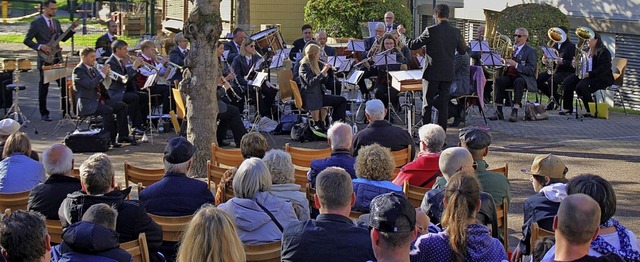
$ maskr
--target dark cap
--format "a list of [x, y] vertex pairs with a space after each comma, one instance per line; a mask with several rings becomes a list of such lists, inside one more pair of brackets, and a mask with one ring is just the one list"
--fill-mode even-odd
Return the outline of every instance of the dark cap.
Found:
[[[381, 232], [393, 233], [410, 232], [415, 229], [416, 221], [416, 212], [414, 208], [404, 196], [395, 192], [391, 192], [377, 196], [372, 201], [370, 205], [370, 213], [368, 225], [379, 230]], [[407, 222], [403, 223], [402, 222], [405, 218]]]
[[491, 136], [485, 131], [479, 128], [475, 127], [469, 127], [461, 130], [459, 134], [460, 143], [464, 147], [474, 150], [478, 150], [486, 148], [491, 144]]
[[186, 162], [192, 158], [194, 154], [197, 150], [196, 147], [191, 144], [186, 138], [182, 137], [176, 137], [169, 140], [164, 150], [164, 158], [168, 163], [177, 164]]

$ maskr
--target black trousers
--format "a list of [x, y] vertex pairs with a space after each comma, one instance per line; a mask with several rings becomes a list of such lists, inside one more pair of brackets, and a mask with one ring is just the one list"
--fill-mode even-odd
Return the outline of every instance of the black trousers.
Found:
[[[47, 107], [47, 99], [49, 88], [49, 83], [44, 83], [44, 73], [43, 66], [48, 66], [53, 64], [38, 60], [39, 80], [38, 99], [39, 105], [39, 109], [41, 116], [49, 115], [50, 113]], [[57, 80], [56, 81], [60, 88], [61, 96], [60, 95], [61, 107], [64, 116], [67, 112], [65, 111], [69, 108], [67, 99], [66, 98], [66, 78], [62, 78]], [[59, 58], [54, 59], [54, 64], [59, 62], [62, 60]]]
[[162, 106], [163, 106], [162, 110], [162, 114], [168, 114], [171, 109], [169, 97], [169, 93], [170, 91], [169, 86], [165, 85], [155, 85], [150, 88], [151, 92], [151, 95], [159, 95], [161, 96]]
[[[571, 72], [556, 72], [553, 76], [547, 72], [542, 73], [538, 74], [537, 81], [537, 86], [539, 90], [549, 98], [553, 97], [557, 103], [561, 97], [558, 92], [559, 86], [563, 82], [565, 78], [572, 74]], [[553, 82], [553, 85], [550, 83]]]
[[390, 99], [391, 104], [397, 107], [399, 104], [399, 96], [398, 98], [399, 91], [393, 87], [384, 85], [376, 85], [375, 90], [375, 98], [381, 100], [387, 109], [389, 100]]
[[437, 123], [446, 131], [447, 126], [448, 112], [448, 103], [450, 95], [450, 89], [451, 81], [429, 81], [427, 91], [425, 95], [426, 99], [426, 104], [423, 109], [423, 124], [427, 124], [431, 123], [432, 119], [432, 108], [435, 106], [438, 111], [437, 119], [438, 119]]
[[[264, 83], [259, 89], [259, 111], [261, 116], [265, 116], [273, 119], [272, 110], [272, 106], [275, 102], [275, 98], [279, 90], [268, 87]], [[255, 87], [252, 86], [249, 90], [249, 97], [256, 101], [255, 98], [256, 94]]]
[[606, 86], [599, 84], [597, 80], [592, 78], [579, 79], [575, 74], [572, 74], [563, 81], [564, 94], [563, 95], [563, 109], [570, 111], [573, 111], [573, 92], [575, 91], [578, 97], [582, 99], [586, 112], [590, 112], [588, 104], [589, 102], [593, 102], [592, 98], [592, 94], [598, 90], [606, 88]]
[[217, 131], [217, 140], [220, 141], [224, 140], [226, 138], [227, 130], [231, 129], [234, 138], [235, 144], [239, 147], [242, 136], [247, 133], [246, 129], [244, 127], [239, 109], [235, 106], [227, 103], [227, 108], [226, 112], [222, 113], [218, 113], [217, 117], [220, 120]]
[[322, 105], [325, 106], [331, 106], [333, 109], [333, 113], [332, 115], [333, 121], [340, 121], [345, 122], [345, 118], [347, 107], [348, 106], [346, 98], [341, 96], [333, 95], [323, 95], [322, 100]]
[[133, 127], [141, 127], [143, 123], [143, 119], [141, 114], [140, 103], [140, 99], [138, 94], [131, 92], [125, 92], [122, 98], [122, 102], [127, 104], [129, 120], [131, 121]]
[[495, 103], [498, 105], [502, 105], [504, 100], [507, 95], [506, 91], [509, 87], [513, 87], [514, 91], [512, 102], [512, 107], [516, 104], [522, 106], [522, 98], [524, 94], [524, 91], [526, 87], [526, 82], [524, 78], [520, 77], [516, 77], [505, 75], [506, 76], [501, 76], [496, 79], [496, 85], [495, 83], [496, 88], [495, 93], [496, 91], [496, 99]]
[[[114, 142], [116, 141], [116, 135], [120, 134], [120, 137], [125, 137], [129, 135], [128, 127], [127, 122], [127, 104], [123, 102], [119, 101], [111, 100], [107, 100], [102, 104], [98, 104], [97, 108], [96, 113], [102, 116], [104, 129], [110, 132], [111, 141]], [[114, 122], [114, 113], [116, 117]]]

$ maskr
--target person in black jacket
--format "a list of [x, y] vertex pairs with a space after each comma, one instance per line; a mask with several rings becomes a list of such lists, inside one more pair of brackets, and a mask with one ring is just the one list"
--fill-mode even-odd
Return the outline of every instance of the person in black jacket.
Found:
[[232, 41], [231, 41], [224, 43], [224, 50], [229, 50], [227, 58], [228, 61], [233, 61], [235, 57], [235, 56], [239, 55], [243, 41], [247, 38], [245, 32], [242, 28], [235, 28], [233, 31], [233, 37]]
[[[448, 106], [450, 86], [455, 77], [454, 66], [454, 57], [456, 49], [459, 54], [466, 54], [466, 48], [461, 36], [460, 31], [449, 24], [448, 19], [450, 10], [448, 5], [444, 4], [440, 4], [435, 7], [433, 15], [436, 25], [426, 28], [418, 38], [413, 40], [408, 39], [406, 45], [413, 50], [426, 46], [426, 54], [431, 57], [433, 66], [426, 66], [423, 69], [423, 79], [428, 81], [428, 89], [423, 91], [425, 106], [423, 112], [423, 124], [432, 123], [432, 109], [435, 105], [438, 111], [437, 122], [446, 132], [448, 116]], [[398, 28], [399, 32], [405, 34], [405, 28]]]
[[[539, 90], [551, 99], [553, 98], [547, 106], [546, 110], [553, 110], [559, 101], [560, 97], [558, 90], [559, 85], [562, 84], [563, 80], [575, 72], [575, 68], [572, 66], [571, 62], [575, 55], [576, 47], [568, 38], [563, 42], [556, 42], [550, 47], [557, 50], [559, 58], [551, 62], [543, 54], [542, 63], [546, 65], [549, 62], [554, 63], [556, 69], [553, 75], [546, 71], [538, 74], [537, 81], [537, 86]], [[563, 26], [558, 27], [566, 33], [568, 33], [568, 29]]]
[[[563, 97], [563, 110], [559, 113], [562, 115], [573, 112], [573, 92], [575, 91], [578, 97], [582, 99], [586, 112], [585, 117], [591, 117], [590, 110], [588, 103], [593, 101], [592, 94], [598, 90], [603, 89], [613, 84], [612, 64], [610, 51], [605, 47], [599, 33], [595, 33], [594, 39], [587, 40], [589, 49], [587, 53], [588, 61], [583, 67], [583, 72], [575, 72], [578, 74], [583, 74], [585, 78], [581, 79], [576, 75], [571, 75], [563, 81], [564, 94]], [[583, 61], [578, 62], [582, 63]]]
[[[372, 63], [366, 62], [364, 63], [374, 75], [378, 75], [374, 84], [375, 98], [385, 102], [385, 107], [389, 108], [389, 101], [393, 106], [396, 111], [400, 109], [398, 94], [400, 92], [395, 88], [390, 85], [389, 72], [401, 70], [403, 64], [405, 68], [409, 62], [408, 57], [405, 56], [397, 45], [396, 40], [391, 34], [385, 34], [380, 41], [382, 45], [382, 51], [389, 51], [389, 56], [391, 56], [398, 62], [397, 64], [381, 65], [370, 67], [369, 65], [378, 62], [373, 60]], [[392, 59], [382, 56], [381, 59]], [[377, 56], [374, 56], [374, 60], [376, 60]]]
[[68, 194], [81, 190], [80, 180], [73, 176], [73, 169], [74, 163], [73, 152], [66, 146], [62, 144], [56, 144], [51, 147], [43, 151], [43, 163], [45, 170], [49, 177], [44, 183], [37, 186], [31, 190], [28, 203], [27, 209], [40, 212], [48, 219], [53, 220], [58, 220], [58, 210], [61, 204]]
[[241, 139], [247, 132], [243, 124], [241, 113], [238, 108], [234, 105], [233, 101], [242, 101], [242, 97], [233, 88], [229, 82], [230, 81], [236, 82], [236, 76], [227, 63], [223, 62], [222, 58], [224, 51], [222, 42], [217, 42], [217, 53], [219, 65], [223, 65], [222, 68], [221, 80], [217, 85], [217, 95], [218, 109], [219, 109], [217, 117], [220, 121], [218, 125], [217, 133], [217, 138], [218, 146], [229, 146], [230, 144], [224, 141], [227, 135], [227, 130], [231, 129], [235, 143], [235, 147], [239, 149]]
[[306, 24], [301, 27], [302, 34], [302, 38], [297, 39], [292, 43], [293, 47], [290, 52], [289, 57], [291, 61], [295, 61], [299, 60], [296, 58], [304, 56], [303, 52], [305, 47], [309, 41], [314, 40], [313, 37], [313, 29], [311, 25], [307, 24]]
[[117, 29], [117, 25], [115, 21], [110, 20], [106, 23], [108, 31], [97, 39], [95, 44], [96, 52], [100, 54], [101, 57], [107, 57], [111, 56], [112, 52], [112, 43], [117, 39], [116, 35]]
[[[170, 61], [175, 64], [179, 66], [184, 67], [185, 63], [185, 59], [189, 51], [188, 47], [189, 41], [184, 37], [183, 33], [179, 33], [174, 37], [175, 47], [170, 50], [169, 57]], [[177, 70], [173, 77], [169, 80], [173, 85], [174, 80], [181, 81], [183, 77], [181, 69], [175, 69]], [[174, 87], [177, 88], [177, 86]]]

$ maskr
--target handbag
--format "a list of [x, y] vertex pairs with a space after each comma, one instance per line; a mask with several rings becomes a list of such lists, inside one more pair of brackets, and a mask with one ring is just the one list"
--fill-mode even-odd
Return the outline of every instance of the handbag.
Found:
[[529, 102], [527, 102], [524, 107], [525, 111], [525, 120], [537, 121], [540, 120], [546, 120], [549, 118], [548, 114], [545, 109], [541, 104], [537, 104]]

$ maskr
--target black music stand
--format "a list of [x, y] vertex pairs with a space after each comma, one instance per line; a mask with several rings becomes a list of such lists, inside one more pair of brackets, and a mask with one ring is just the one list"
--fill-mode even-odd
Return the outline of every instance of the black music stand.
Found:
[[[500, 67], [504, 66], [502, 63], [502, 58], [500, 54], [494, 53], [490, 51], [491, 52], [485, 53], [481, 53], [481, 63], [483, 67], [486, 66], [491, 66]], [[496, 92], [495, 88], [496, 80], [496, 76], [497, 70], [494, 70], [492, 74], [493, 81], [493, 85], [492, 100], [493, 100], [492, 105], [495, 109], [496, 100], [495, 102], [496, 96]], [[483, 99], [481, 96], [479, 99]]]
[[559, 58], [560, 58], [557, 54], [555, 49], [545, 46], [539, 46], [539, 47], [543, 52], [544, 56], [548, 57], [546, 58], [548, 59], [552, 59], [555, 66], [551, 69], [550, 86], [550, 91], [551, 97], [550, 101], [555, 103], [554, 107], [558, 106], [559, 101], [556, 101], [553, 90], [554, 86], [554, 80], [555, 72], [557, 68], [557, 65], [555, 65], [555, 60]]
[[393, 55], [392, 57], [391, 49], [375, 54], [373, 58], [375, 66], [384, 67], [387, 74], [387, 82], [388, 106], [389, 110], [388, 117], [390, 122], [393, 114], [400, 119], [400, 117], [391, 104], [390, 96], [391, 80], [388, 75], [389, 69], [389, 65], [394, 65], [401, 64], [397, 60], [397, 56]]
[[261, 87], [268, 78], [269, 80], [269, 74], [264, 72], [257, 72], [254, 79], [249, 81], [248, 79], [248, 84], [254, 87], [256, 98], [256, 112], [254, 118], [253, 126], [251, 127], [251, 131], [254, 131], [256, 127], [259, 132], [259, 124], [260, 120], [262, 117], [260, 113], [260, 101], [259, 103], [260, 97], [260, 89]]
[[[149, 113], [148, 117], [150, 126], [149, 130], [151, 139], [150, 137], [151, 144], [153, 144], [153, 126], [152, 115], [151, 96], [151, 92], [150, 88], [156, 83], [158, 75], [157, 71], [156, 73], [149, 75], [144, 85], [141, 89], [142, 90], [146, 90], [148, 94], [148, 105]], [[162, 120], [162, 116], [160, 116], [157, 123], [156, 128], [160, 125]]]
[[358, 52], [364, 52], [365, 50], [365, 48], [364, 41], [360, 40], [349, 40], [347, 46], [347, 51]]
[[278, 68], [284, 66], [283, 62], [289, 55], [291, 51], [291, 49], [287, 48], [289, 49], [282, 49], [276, 50], [275, 54], [271, 60], [271, 62], [269, 66], [269, 69], [273, 69]]

